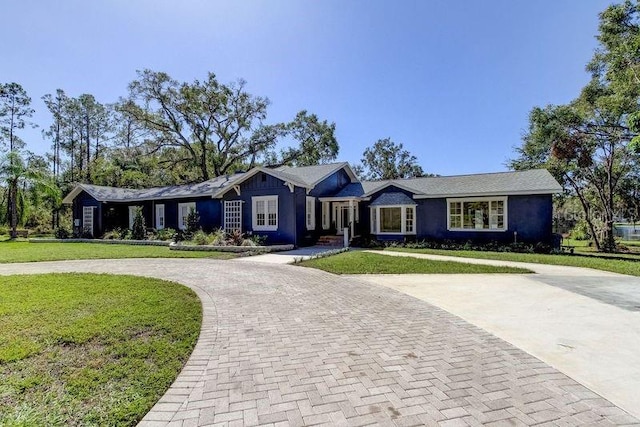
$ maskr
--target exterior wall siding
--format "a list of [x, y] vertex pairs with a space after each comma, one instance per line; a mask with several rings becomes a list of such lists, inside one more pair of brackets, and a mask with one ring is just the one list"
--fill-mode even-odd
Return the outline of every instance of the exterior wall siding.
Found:
[[[243, 231], [257, 235], [266, 236], [268, 244], [297, 243], [296, 212], [296, 197], [289, 189], [282, 180], [260, 172], [247, 180], [240, 184], [240, 195], [238, 196], [234, 189], [230, 189], [225, 193], [222, 199], [219, 203], [229, 200], [242, 200], [242, 225]], [[252, 197], [255, 196], [268, 196], [271, 195], [278, 195], [278, 229], [274, 231], [253, 230]], [[220, 223], [224, 221], [221, 207]]]
[[83, 217], [83, 207], [88, 206], [92, 206], [96, 208], [93, 211], [94, 232], [93, 235], [97, 237], [102, 234], [101, 205], [101, 203], [96, 200], [83, 190], [75, 199], [72, 207], [73, 223], [74, 225], [76, 219], [80, 220], [80, 225], [77, 227], [73, 225], [74, 232], [78, 233], [82, 231], [83, 223], [82, 225]]
[[344, 169], [340, 169], [340, 170], [334, 173], [316, 185], [314, 189], [310, 191], [309, 195], [315, 197], [319, 197], [332, 195], [336, 193], [347, 185], [351, 182], [349, 176]]
[[508, 226], [507, 231], [447, 231], [447, 210], [446, 199], [426, 199], [418, 200], [417, 215], [417, 239], [447, 240], [486, 242], [495, 241], [503, 243], [512, 243], [514, 239], [514, 232], [517, 232], [517, 241], [521, 242], [532, 243], [540, 242], [551, 243], [552, 239], [552, 195], [529, 195], [525, 196], [509, 196], [507, 204]]

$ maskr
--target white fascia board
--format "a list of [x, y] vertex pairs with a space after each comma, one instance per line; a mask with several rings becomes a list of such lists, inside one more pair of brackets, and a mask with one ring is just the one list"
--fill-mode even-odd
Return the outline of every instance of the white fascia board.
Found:
[[105, 202], [102, 200], [95, 196], [92, 192], [87, 189], [81, 184], [76, 184], [76, 185], [72, 191], [62, 200], [62, 204], [66, 204], [68, 205], [72, 204], [74, 199], [83, 191], [84, 191], [92, 197], [97, 201], [101, 202]]
[[237, 179], [229, 181], [228, 185], [213, 193], [211, 197], [214, 198], [222, 198], [228, 191], [232, 190], [234, 185], [239, 185], [255, 175], [260, 172], [265, 173], [286, 183], [289, 182], [294, 185], [303, 188], [309, 188], [307, 184], [301, 182], [296, 180], [293, 180], [287, 177], [278, 176], [278, 172], [267, 168], [259, 167], [255, 167]]
[[320, 197], [317, 199], [321, 202], [329, 202], [348, 201], [352, 201], [357, 202], [362, 201], [369, 200], [369, 198], [364, 198], [356, 196], [344, 197], [336, 197], [330, 196], [332, 197]]
[[409, 192], [413, 194], [415, 199], [417, 194], [421, 193], [415, 189], [393, 181], [390, 181], [380, 186], [369, 192], [364, 194], [363, 197], [367, 197], [372, 195], [373, 194], [385, 189], [391, 186], [394, 186]]

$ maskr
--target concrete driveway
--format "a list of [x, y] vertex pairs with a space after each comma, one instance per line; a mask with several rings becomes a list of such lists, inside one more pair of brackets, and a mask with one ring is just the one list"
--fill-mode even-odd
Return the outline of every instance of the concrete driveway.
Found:
[[78, 261], [0, 265], [0, 274], [59, 272], [97, 272], [140, 275], [177, 281], [194, 289], [203, 302], [203, 326], [196, 348], [177, 380], [143, 420], [142, 425], [349, 425], [535, 425], [615, 425], [639, 423], [637, 419], [542, 361], [466, 321], [432, 305], [395, 290], [311, 269], [285, 265], [199, 259], [133, 259]]

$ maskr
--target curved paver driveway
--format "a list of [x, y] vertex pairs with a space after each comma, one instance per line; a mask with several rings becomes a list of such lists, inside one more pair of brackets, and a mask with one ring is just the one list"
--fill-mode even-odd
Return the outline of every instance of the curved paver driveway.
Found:
[[319, 271], [288, 266], [228, 261], [164, 259], [160, 260], [109, 260], [0, 265], [0, 274], [76, 271], [135, 274], [177, 281], [193, 288], [204, 302], [203, 330], [192, 356], [174, 384], [147, 415], [141, 425], [204, 425], [218, 423], [233, 425], [281, 424], [286, 425], [372, 425], [486, 425], [492, 422], [505, 425], [529, 425], [547, 422], [551, 425], [613, 425], [637, 423], [636, 419], [543, 362], [449, 313], [402, 293]]

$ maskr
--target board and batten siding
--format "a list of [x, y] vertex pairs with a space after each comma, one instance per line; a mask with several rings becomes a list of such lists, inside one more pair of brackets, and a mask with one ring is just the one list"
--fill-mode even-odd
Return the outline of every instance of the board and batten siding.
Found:
[[476, 242], [486, 242], [495, 241], [506, 244], [514, 242], [514, 232], [517, 232], [517, 241], [528, 243], [544, 242], [548, 244], [552, 242], [552, 218], [553, 208], [551, 195], [529, 195], [507, 196], [507, 204], [508, 228], [504, 231], [470, 231], [447, 230], [447, 198], [417, 200], [418, 204], [416, 212], [417, 222], [417, 239], [438, 240], [452, 240], [461, 241], [472, 240]]
[[[231, 187], [218, 202], [222, 206], [225, 201], [238, 200], [242, 201], [242, 231], [267, 237], [267, 244], [283, 244], [297, 243], [296, 214], [296, 195], [300, 189], [296, 187], [293, 194], [283, 181], [263, 172], [259, 172], [240, 184], [240, 195]], [[252, 196], [278, 196], [278, 229], [273, 231], [259, 230], [253, 231]], [[220, 223], [225, 220], [221, 216]]]

